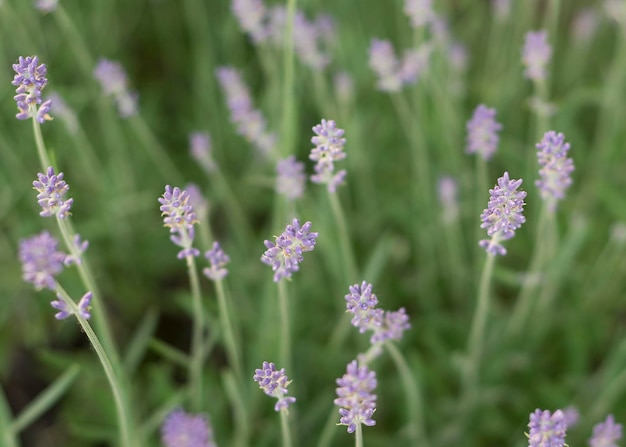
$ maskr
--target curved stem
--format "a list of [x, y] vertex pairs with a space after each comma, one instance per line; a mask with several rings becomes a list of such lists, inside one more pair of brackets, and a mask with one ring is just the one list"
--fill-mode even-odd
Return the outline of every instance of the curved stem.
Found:
[[193, 324], [189, 370], [190, 368], [190, 384], [192, 395], [192, 405], [195, 411], [202, 410], [203, 394], [202, 368], [203, 362], [203, 348], [204, 318], [198, 274], [193, 256], [186, 256], [186, 260], [192, 296], [193, 314]]

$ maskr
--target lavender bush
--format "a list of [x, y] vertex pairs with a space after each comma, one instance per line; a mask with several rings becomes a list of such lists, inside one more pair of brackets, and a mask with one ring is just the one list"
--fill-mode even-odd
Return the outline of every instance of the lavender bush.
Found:
[[626, 205], [622, 193], [625, 169], [626, 9], [623, 0], [517, 1], [432, 0], [308, 2], [269, 0], [88, 2], [77, 0], [0, 0], [0, 84], [3, 88], [0, 129], [0, 447], [60, 446], [69, 447], [460, 446], [509, 445], [513, 447], [620, 446], [626, 411], [626, 345], [622, 321], [626, 265]]

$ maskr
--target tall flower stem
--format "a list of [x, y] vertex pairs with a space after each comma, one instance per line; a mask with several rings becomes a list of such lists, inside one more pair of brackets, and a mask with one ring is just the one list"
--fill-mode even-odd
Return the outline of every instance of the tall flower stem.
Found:
[[280, 412], [281, 424], [281, 430], [283, 442], [283, 447], [291, 447], [292, 445], [291, 435], [288, 418], [288, 412], [287, 408], [281, 408]]
[[293, 149], [294, 131], [295, 97], [294, 90], [294, 77], [295, 68], [294, 45], [294, 24], [296, 8], [296, 0], [287, 0], [287, 13], [284, 40], [283, 78], [281, 130], [281, 156], [285, 157], [292, 153]]
[[204, 358], [203, 351], [204, 314], [201, 297], [200, 285], [194, 256], [186, 256], [187, 269], [191, 288], [193, 311], [193, 323], [190, 362], [189, 366], [190, 382], [190, 386], [192, 394], [192, 405], [195, 411], [202, 411], [203, 395], [204, 391], [203, 387], [202, 372], [202, 367]]
[[18, 438], [14, 430], [12, 430], [9, 428], [11, 424], [11, 415], [9, 406], [4, 393], [0, 387], [0, 439], [5, 447], [19, 447], [20, 445]]
[[342, 207], [336, 193], [332, 193], [328, 190], [328, 195], [336, 225], [337, 224], [339, 240], [343, 255], [346, 268], [347, 283], [351, 283], [358, 280], [357, 276], [358, 274], [354, 255], [350, 241], [346, 220]]
[[363, 447], [363, 439], [362, 428], [362, 424], [358, 423], [356, 424], [355, 437], [355, 447]]
[[120, 430], [121, 444], [124, 447], [140, 447], [136, 441], [136, 437], [133, 431], [133, 423], [130, 410], [127, 405], [123, 388], [118, 378], [107, 353], [96, 335], [88, 321], [80, 316], [78, 306], [61, 286], [57, 282], [56, 287], [56, 291], [61, 297], [67, 306], [75, 316], [82, 329], [87, 336], [99, 359], [104, 371], [112, 391], [117, 412], [118, 425]]
[[42, 172], [45, 172], [49, 166], [52, 166], [51, 162], [46, 149], [41, 130], [41, 126], [34, 116], [32, 119], [33, 126], [33, 130], [38, 154], [42, 168]]
[[278, 283], [278, 295], [280, 319], [280, 358], [281, 364], [286, 370], [291, 371], [293, 370], [291, 363], [291, 342], [290, 337], [291, 335], [290, 328], [288, 300], [288, 294], [286, 281], [283, 277]]
[[479, 383], [479, 374], [485, 330], [489, 309], [489, 304], [490, 284], [496, 255], [488, 253], [480, 280], [478, 294], [478, 299], [472, 322], [467, 349], [468, 355], [464, 371], [465, 375], [463, 379], [464, 396], [469, 409], [478, 395]]
[[238, 380], [242, 380], [243, 376], [243, 373], [241, 365], [240, 354], [238, 348], [232, 323], [229, 315], [225, 292], [224, 285], [222, 279], [214, 281], [216, 289], [220, 317], [226, 349], [236, 376]]

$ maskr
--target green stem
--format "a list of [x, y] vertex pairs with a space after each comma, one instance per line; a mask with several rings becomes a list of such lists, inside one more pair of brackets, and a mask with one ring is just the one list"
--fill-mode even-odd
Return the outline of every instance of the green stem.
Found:
[[78, 307], [63, 288], [57, 282], [56, 287], [56, 291], [77, 319], [82, 329], [87, 336], [99, 359], [104, 371], [112, 391], [117, 412], [117, 416], [121, 439], [121, 445], [124, 447], [138, 447], [132, 430], [133, 425], [130, 412], [127, 407], [122, 386], [117, 376], [110, 360], [103, 346], [96, 335], [88, 321], [80, 316]]
[[281, 147], [281, 156], [285, 157], [292, 153], [293, 149], [295, 101], [294, 86], [295, 59], [294, 56], [294, 23], [296, 8], [296, 0], [287, 0], [287, 13], [286, 26], [284, 40], [284, 56], [282, 101], [281, 138], [282, 142]]
[[222, 280], [214, 280], [218, 300], [218, 304], [221, 322], [223, 329], [223, 333], [225, 340], [226, 349], [238, 380], [242, 380], [243, 376], [243, 372], [241, 367], [240, 356], [231, 320], [230, 320], [227, 303], [225, 295], [224, 285]]
[[289, 308], [288, 295], [286, 281], [285, 279], [280, 279], [278, 283], [279, 310], [281, 319], [280, 324], [281, 337], [280, 344], [280, 351], [281, 367], [288, 371], [292, 371], [291, 362], [291, 348], [290, 331]]
[[355, 437], [355, 447], [363, 447], [363, 441], [362, 426], [361, 422], [356, 424]]
[[288, 409], [284, 406], [280, 411], [281, 424], [281, 428], [283, 443], [283, 447], [291, 447], [292, 445], [291, 434], [289, 426], [288, 415]]
[[11, 429], [11, 411], [2, 388], [0, 388], [0, 439], [5, 447], [19, 447], [20, 445], [16, 431]]
[[38, 155], [41, 163], [42, 169], [44, 173], [47, 171], [48, 167], [52, 166], [51, 162], [46, 149], [41, 130], [41, 126], [34, 116], [32, 119], [33, 126], [33, 130], [35, 138]]
[[189, 370], [190, 368], [190, 382], [192, 405], [195, 411], [201, 411], [203, 400], [203, 383], [202, 378], [203, 352], [204, 314], [201, 298], [200, 285], [194, 256], [186, 256], [186, 260], [192, 296], [193, 314], [193, 323], [190, 359]]
[[358, 274], [354, 254], [351, 247], [347, 225], [344, 213], [336, 193], [328, 192], [328, 194], [332, 210], [338, 230], [339, 241], [344, 258], [345, 266], [344, 271], [347, 271], [347, 279], [350, 284], [358, 280], [357, 276]]

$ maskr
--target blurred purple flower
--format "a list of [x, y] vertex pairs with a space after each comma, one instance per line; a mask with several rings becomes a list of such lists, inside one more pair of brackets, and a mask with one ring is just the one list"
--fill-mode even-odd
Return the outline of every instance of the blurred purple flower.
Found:
[[161, 437], [165, 447], [216, 447], [213, 437], [213, 433], [209, 423], [206, 417], [202, 415], [193, 415], [187, 413], [181, 409], [177, 409], [168, 414], [161, 427]]
[[284, 159], [278, 161], [276, 169], [277, 175], [275, 188], [277, 193], [283, 195], [289, 200], [293, 200], [302, 196], [304, 192], [306, 177], [304, 171], [305, 167], [304, 163], [297, 161], [294, 155], [292, 155]]
[[200, 253], [198, 249], [192, 247], [193, 240], [195, 235], [194, 226], [198, 221], [196, 215], [190, 202], [190, 197], [188, 192], [177, 187], [172, 188], [170, 185], [166, 185], [164, 194], [157, 200], [161, 203], [160, 210], [164, 219], [164, 226], [169, 227], [172, 234], [170, 238], [174, 244], [183, 248], [176, 256], [180, 259], [190, 256], [199, 256]]
[[48, 96], [48, 98], [51, 102], [51, 112], [57, 117], [61, 119], [64, 123], [67, 129], [70, 134], [75, 134], [78, 129], [78, 121], [75, 112], [70, 108], [59, 94], [55, 92], [51, 92]]
[[498, 21], [502, 22], [507, 21], [511, 13], [512, 0], [492, 0], [492, 6], [494, 15]]
[[490, 255], [506, 255], [506, 249], [499, 242], [505, 240], [511, 239], [514, 235], [516, 229], [520, 228], [525, 221], [523, 214], [524, 200], [526, 196], [526, 192], [517, 190], [522, 183], [522, 179], [516, 180], [510, 180], [507, 171], [503, 176], [498, 179], [497, 184], [494, 188], [489, 190], [490, 196], [488, 206], [483, 212], [480, 217], [482, 221], [481, 228], [487, 229], [487, 234], [492, 238], [479, 241], [479, 245], [484, 248]]
[[466, 126], [468, 134], [467, 139], [467, 153], [478, 153], [486, 162], [495, 154], [499, 140], [498, 132], [502, 129], [502, 125], [495, 120], [496, 110], [481, 104], [475, 110], [470, 120], [468, 121]]
[[14, 96], [19, 112], [16, 116], [17, 119], [24, 120], [35, 116], [38, 121], [42, 123], [46, 120], [52, 119], [48, 114], [51, 102], [48, 100], [40, 107], [41, 111], [40, 113], [37, 106], [42, 103], [41, 95], [48, 82], [47, 77], [47, 68], [45, 64], [39, 64], [38, 56], [31, 56], [25, 57], [19, 56], [17, 64], [13, 64], [13, 69], [16, 73], [12, 82], [12, 85], [16, 86], [16, 95]]
[[255, 44], [262, 42], [267, 39], [269, 32], [267, 26], [267, 11], [265, 5], [262, 0], [233, 0], [231, 5], [232, 11], [239, 23], [243, 31], [250, 36]]
[[[68, 306], [66, 302], [63, 298], [61, 294], [57, 294], [58, 300], [55, 300], [50, 303], [53, 308], [54, 308], [60, 311], [54, 315], [57, 320], [65, 319], [74, 314], [73, 310]], [[77, 306], [78, 308], [78, 316], [84, 319], [90, 319], [91, 315], [90, 310], [90, 304], [93, 296], [92, 292], [88, 292], [83, 295]]]
[[256, 369], [253, 377], [254, 381], [258, 383], [260, 388], [269, 396], [277, 398], [278, 400], [274, 408], [277, 412], [283, 408], [287, 409], [289, 405], [295, 402], [296, 398], [287, 395], [287, 388], [291, 382], [286, 375], [284, 368], [277, 370], [275, 364], [264, 361], [261, 369]]
[[593, 37], [598, 27], [599, 18], [595, 9], [591, 8], [586, 8], [578, 11], [573, 18], [571, 26], [571, 33], [576, 40], [586, 42], [590, 41]]
[[75, 252], [76, 250], [76, 255], [72, 254], [67, 255], [64, 261], [65, 266], [69, 266], [73, 264], [79, 265], [82, 264], [82, 260], [81, 255], [86, 251], [89, 246], [89, 241], [85, 240], [84, 242], [79, 234], [75, 234], [72, 242], [74, 246]]
[[449, 176], [444, 176], [439, 179], [438, 186], [438, 192], [439, 200], [442, 210], [442, 220], [444, 224], [450, 224], [458, 219], [459, 211], [457, 192], [457, 184], [455, 179]]
[[129, 91], [127, 75], [120, 63], [102, 58], [98, 62], [94, 72], [94, 76], [100, 83], [105, 96], [112, 96], [116, 102], [119, 114], [123, 118], [127, 118], [136, 114], [137, 112], [138, 93]]
[[354, 83], [352, 77], [346, 72], [337, 72], [333, 77], [334, 92], [336, 97], [338, 98], [340, 104], [345, 105], [350, 104], [354, 97]]
[[338, 425], [346, 425], [348, 433], [353, 433], [358, 425], [374, 426], [377, 422], [373, 419], [373, 415], [376, 409], [376, 401], [377, 397], [373, 392], [377, 385], [376, 375], [374, 371], [370, 371], [365, 365], [359, 367], [357, 361], [355, 360], [348, 364], [346, 373], [340, 378], [336, 380], [338, 387], [336, 391], [338, 397], [333, 401], [336, 406], [342, 407], [339, 411], [341, 417]]
[[209, 204], [203, 195], [201, 190], [196, 184], [192, 183], [188, 183], [184, 189], [189, 195], [189, 203], [197, 216], [201, 216], [197, 219], [201, 222], [204, 222], [208, 217], [209, 208]]
[[552, 54], [552, 49], [547, 41], [548, 33], [544, 30], [526, 32], [525, 38], [525, 42], [522, 54], [522, 60], [526, 68], [525, 72], [525, 76], [532, 81], [544, 81], [547, 75], [546, 71], [548, 62], [550, 62]]
[[410, 329], [410, 324], [408, 321], [408, 316], [404, 308], [401, 308], [397, 311], [386, 311], [382, 320], [382, 325], [376, 329], [370, 340], [372, 344], [380, 343], [389, 340], [401, 340], [403, 336], [404, 331]]
[[63, 271], [66, 254], [58, 250], [58, 241], [46, 231], [43, 232], [27, 239], [21, 240], [19, 244], [19, 258], [22, 265], [23, 280], [33, 284], [36, 290], [47, 288], [54, 291], [56, 288], [55, 276]]
[[214, 281], [222, 280], [228, 273], [228, 269], [224, 268], [226, 264], [230, 262], [230, 258], [222, 249], [219, 242], [215, 241], [213, 244], [212, 249], [204, 253], [205, 258], [209, 261], [210, 267], [204, 269], [203, 272], [205, 276]]
[[566, 424], [568, 428], [571, 428], [578, 424], [578, 423], [580, 416], [578, 409], [575, 407], [571, 405], [566, 408], [562, 410], [565, 418]]
[[212, 147], [210, 135], [208, 132], [194, 132], [189, 135], [189, 143], [190, 153], [192, 157], [204, 170], [208, 174], [214, 172], [217, 168], [212, 155]]
[[432, 0], [405, 0], [404, 11], [409, 18], [413, 28], [420, 28], [429, 23], [434, 18], [435, 14], [432, 8]]
[[53, 11], [57, 8], [59, 0], [36, 0], [35, 5], [36, 8], [43, 13], [49, 13]]
[[529, 443], [529, 447], [561, 447], [565, 446], [566, 427], [565, 417], [562, 411], [558, 410], [551, 414], [550, 411], [537, 409], [535, 412], [530, 414], [529, 431], [528, 437]]
[[317, 162], [314, 168], [315, 174], [310, 178], [313, 183], [326, 184], [329, 192], [334, 193], [338, 185], [343, 183], [346, 175], [346, 171], [342, 170], [336, 173], [334, 171], [334, 163], [345, 158], [346, 154], [343, 150], [346, 141], [343, 137], [345, 130], [336, 127], [336, 123], [332, 120], [328, 120], [322, 119], [321, 123], [313, 127], [313, 131], [316, 135], [310, 141], [317, 146], [311, 150], [309, 158]]
[[38, 180], [33, 181], [33, 187], [38, 193], [37, 200], [42, 209], [40, 216], [45, 217], [56, 216], [60, 219], [64, 219], [70, 214], [70, 210], [73, 203], [73, 199], [64, 200], [69, 188], [67, 184], [63, 179], [65, 175], [61, 172], [57, 175], [52, 167], [48, 167], [46, 174], [38, 173]]
[[536, 180], [536, 185], [539, 189], [542, 198], [547, 201], [548, 205], [550, 211], [555, 211], [557, 202], [565, 197], [565, 191], [572, 183], [571, 174], [574, 170], [573, 159], [566, 157], [570, 148], [570, 144], [565, 142], [563, 134], [550, 131], [545, 133], [541, 142], [536, 145], [537, 149], [538, 162], [541, 167], [539, 171], [540, 179]]
[[275, 238], [275, 243], [265, 239], [264, 243], [267, 249], [262, 255], [261, 260], [264, 263], [271, 266], [274, 273], [273, 281], [277, 282], [282, 278], [291, 278], [291, 274], [299, 270], [299, 265], [303, 259], [303, 253], [313, 251], [319, 233], [310, 231], [312, 224], [308, 222], [301, 226], [299, 220], [294, 218], [291, 224], [287, 225], [285, 231], [279, 236]]
[[377, 89], [388, 92], [396, 92], [400, 90], [402, 86], [402, 82], [399, 75], [400, 63], [396, 56], [395, 51], [390, 41], [377, 39], [373, 38], [369, 48], [369, 67], [374, 71], [378, 78], [377, 83]]
[[600, 422], [593, 427], [593, 435], [589, 440], [589, 447], [618, 447], [617, 441], [619, 441], [622, 437], [622, 424], [616, 424], [613, 415], [608, 415], [604, 422]]

